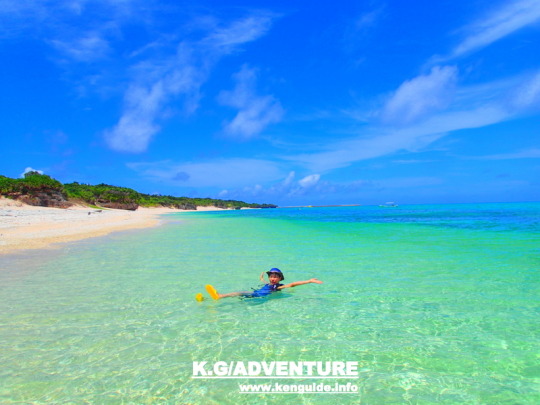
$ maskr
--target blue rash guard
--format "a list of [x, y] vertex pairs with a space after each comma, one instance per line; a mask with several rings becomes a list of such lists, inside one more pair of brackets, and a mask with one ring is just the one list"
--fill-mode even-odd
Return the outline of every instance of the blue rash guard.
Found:
[[265, 284], [264, 286], [256, 290], [255, 290], [251, 293], [244, 295], [247, 297], [264, 297], [272, 293], [273, 292], [277, 292], [279, 287], [283, 286], [283, 284], [274, 284], [276, 285], [269, 284]]

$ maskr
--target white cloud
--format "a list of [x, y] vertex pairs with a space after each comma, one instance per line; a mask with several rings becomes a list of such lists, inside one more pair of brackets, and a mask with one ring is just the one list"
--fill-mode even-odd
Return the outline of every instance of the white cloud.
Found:
[[75, 61], [84, 62], [91, 62], [104, 57], [110, 52], [109, 42], [104, 38], [102, 32], [89, 32], [77, 38], [63, 39], [56, 39], [51, 41], [52, 45]]
[[388, 155], [404, 150], [412, 152], [419, 151], [426, 147], [446, 134], [442, 133], [427, 133], [417, 132], [413, 129], [405, 129], [393, 131], [381, 128], [378, 135], [360, 137], [333, 143], [328, 145], [326, 151], [287, 156], [286, 159], [293, 161], [304, 166], [310, 171], [323, 172], [327, 172], [334, 169], [345, 167], [357, 161], [370, 159]]
[[136, 153], [145, 151], [153, 137], [161, 128], [156, 121], [163, 118], [164, 108], [169, 101], [181, 94], [184, 98], [187, 111], [194, 109], [198, 99], [198, 91], [206, 76], [205, 72], [196, 69], [191, 52], [181, 45], [175, 58], [161, 62], [148, 63], [139, 66], [137, 77], [128, 89], [124, 97], [124, 111], [117, 125], [110, 130], [105, 132], [105, 138], [109, 146], [115, 150]]
[[295, 172], [293, 171], [292, 170], [284, 180], [283, 179], [282, 185], [283, 187], [287, 187], [291, 185], [293, 183], [295, 176]]
[[12, 18], [19, 17], [21, 14], [30, 12], [37, 9], [43, 9], [43, 5], [39, 1], [31, 2], [22, 2], [18, 0], [0, 0], [0, 14], [4, 15], [8, 15], [12, 17]]
[[456, 47], [452, 53], [451, 57], [457, 57], [477, 50], [487, 46], [498, 40], [503, 38], [539, 20], [540, 18], [540, 2], [537, 0], [517, 0], [519, 1], [503, 2], [504, 6], [485, 18], [474, 23], [469, 26], [464, 28], [468, 35], [463, 42]]
[[[168, 161], [140, 163], [131, 163], [126, 165], [143, 177], [158, 183], [178, 186], [180, 190], [188, 188], [200, 189], [209, 188], [217, 188], [221, 190], [215, 195], [219, 198], [243, 199], [250, 198], [267, 199], [271, 201], [312, 195], [316, 195], [320, 192], [330, 192], [336, 187], [329, 183], [321, 181], [321, 176], [317, 174], [306, 175], [297, 181], [295, 171], [289, 172], [286, 176], [280, 166], [274, 162], [262, 160], [236, 158], [238, 159], [219, 159], [215, 161], [179, 163]], [[363, 182], [352, 188], [364, 187]], [[182, 180], [177, 179], [179, 173]]]
[[361, 14], [355, 21], [354, 28], [359, 31], [363, 31], [371, 28], [376, 25], [381, 17], [383, 11], [383, 7], [378, 9]]
[[326, 199], [331, 203], [343, 203], [344, 199], [353, 202], [360, 199], [365, 200], [367, 196], [374, 201], [384, 197], [379, 193], [389, 190], [416, 188], [427, 188], [444, 183], [441, 178], [431, 176], [415, 177], [397, 177], [374, 180], [359, 179], [342, 182], [323, 181], [319, 175], [309, 175], [298, 181], [294, 181], [295, 173], [291, 172], [284, 181], [265, 187], [258, 185], [236, 189], [227, 189], [227, 193], [222, 195], [231, 198], [245, 199], [249, 197], [280, 204], [283, 203], [290, 204], [294, 202], [301, 204], [308, 204], [311, 198], [321, 203]]
[[519, 110], [540, 109], [540, 70], [531, 77], [523, 81], [514, 92], [512, 96], [511, 103], [513, 107]]
[[370, 126], [362, 134], [350, 139], [335, 141], [322, 146], [319, 151], [287, 156], [282, 158], [301, 165], [310, 171], [324, 173], [334, 169], [345, 167], [355, 162], [387, 156], [403, 151], [412, 152], [422, 151], [430, 147], [433, 143], [454, 131], [484, 127], [524, 116], [538, 109], [540, 94], [539, 87], [540, 73], [536, 72], [532, 75], [522, 75], [469, 87], [455, 87], [453, 101], [443, 110], [434, 111], [411, 123], [391, 126]]
[[225, 27], [218, 27], [205, 38], [202, 42], [203, 45], [214, 48], [218, 48], [220, 52], [230, 52], [235, 50], [237, 46], [246, 43], [251, 42], [266, 34], [271, 27], [273, 14], [265, 13], [261, 13], [247, 17], [236, 21]]
[[254, 197], [268, 199], [273, 201], [312, 195], [316, 195], [324, 193], [332, 192], [334, 186], [329, 183], [320, 181], [321, 177], [319, 174], [314, 174], [308, 175], [299, 180], [295, 180], [296, 174], [292, 170], [284, 180], [278, 182], [265, 187], [258, 184], [254, 186], [247, 186], [241, 189], [232, 190], [228, 190], [228, 195], [237, 196], [241, 198], [240, 196], [250, 195]]
[[225, 132], [231, 135], [246, 139], [252, 138], [260, 133], [269, 125], [280, 121], [283, 115], [283, 110], [279, 102], [272, 95], [260, 96], [255, 93], [256, 81], [256, 71], [244, 65], [241, 70], [235, 75], [236, 87], [231, 91], [224, 91], [219, 96], [219, 101], [224, 105], [239, 109], [239, 111], [233, 120], [225, 124]]
[[69, 12], [72, 15], [80, 15], [86, 8], [91, 7], [95, 8], [102, 5], [109, 13], [109, 15], [114, 14], [125, 13], [133, 8], [136, 4], [141, 2], [138, 0], [35, 0], [31, 1], [9, 0], [0, 0], [0, 14], [6, 14], [14, 18], [34, 19], [36, 15], [45, 15], [51, 19], [57, 14]]
[[427, 115], [444, 108], [451, 102], [454, 91], [457, 78], [457, 71], [456, 67], [446, 66], [444, 67], [434, 67], [429, 74], [419, 76], [402, 84], [388, 101], [382, 111], [382, 117], [385, 122], [403, 124], [412, 122], [422, 118]]
[[[162, 5], [149, 5], [145, 2], [136, 0], [36, 0], [31, 2], [0, 0], [0, 34], [24, 31], [27, 36], [38, 38], [54, 48], [58, 53], [52, 56], [65, 68], [76, 70], [70, 63], [77, 62], [93, 63], [107, 61], [107, 69], [100, 67], [100, 73], [91, 75], [92, 83], [98, 80], [109, 88], [116, 87], [118, 80], [112, 85], [108, 82], [115, 76], [132, 74], [124, 90], [123, 110], [115, 125], [104, 131], [104, 138], [110, 148], [119, 151], [134, 153], [144, 152], [153, 138], [160, 130], [163, 120], [173, 111], [179, 110], [178, 103], [182, 105], [181, 111], [190, 114], [197, 109], [200, 97], [199, 89], [207, 79], [216, 63], [225, 56], [241, 50], [241, 46], [259, 38], [268, 32], [276, 15], [263, 11], [254, 11], [244, 17], [223, 22], [215, 18], [194, 16], [183, 8], [171, 5], [173, 11], [181, 17], [176, 29], [165, 31], [155, 29], [161, 15], [164, 11]], [[231, 125], [238, 132], [251, 134], [256, 133], [269, 123], [276, 119], [278, 109], [272, 99], [261, 97], [253, 100], [255, 104], [248, 109], [243, 109]], [[130, 45], [137, 44], [138, 38], [126, 42], [124, 29], [126, 25], [143, 27], [148, 42], [139, 44], [139, 50], [128, 49]], [[126, 62], [125, 54], [117, 55], [118, 50], [130, 55]], [[170, 50], [174, 46], [175, 52], [170, 57]], [[197, 25], [198, 20], [205, 20], [204, 24]], [[182, 35], [182, 41], [177, 40], [178, 35]], [[4, 23], [8, 24], [7, 28], [1, 28]], [[84, 77], [78, 84], [85, 82]]]
[[345, 167], [357, 161], [371, 159], [390, 155], [402, 151], [415, 152], [422, 151], [439, 139], [447, 135], [450, 131], [459, 129], [480, 127], [497, 122], [501, 119], [501, 111], [495, 108], [491, 109], [471, 111], [441, 114], [421, 123], [423, 124], [395, 130], [391, 130], [387, 128], [378, 128], [378, 134], [370, 137], [360, 137], [330, 144], [325, 151], [288, 156], [287, 159], [303, 165], [309, 170], [321, 172], [327, 172], [334, 169]]
[[298, 184], [303, 188], [309, 188], [314, 186], [318, 183], [320, 179], [320, 175], [318, 174], [313, 174], [305, 177], [300, 180], [299, 180]]
[[[137, 66], [135, 77], [124, 97], [124, 109], [117, 125], [105, 133], [106, 142], [113, 150], [136, 153], [144, 152], [153, 138], [160, 129], [158, 121], [164, 118], [163, 113], [167, 106], [179, 96], [184, 96], [184, 109], [187, 114], [196, 111], [199, 98], [199, 89], [207, 79], [214, 64], [221, 58], [243, 43], [254, 40], [265, 33], [270, 23], [268, 16], [262, 15], [231, 23], [228, 27], [217, 28], [200, 41], [185, 41], [179, 44], [177, 53], [174, 58], [148, 61]], [[251, 132], [259, 130], [256, 124], [263, 125], [264, 117], [261, 113], [250, 116], [250, 112], [262, 107], [251, 107], [245, 114], [240, 116], [234, 125], [239, 128], [251, 128]], [[261, 104], [266, 104], [264, 98]], [[262, 117], [262, 121], [256, 120]]]
[[436, 141], [446, 136], [451, 132], [457, 130], [482, 127], [501, 122], [515, 117], [500, 104], [486, 104], [470, 110], [450, 111], [439, 113], [423, 121], [413, 125], [395, 129], [383, 127], [371, 129], [372, 136], [363, 136], [327, 145], [325, 151], [289, 156], [285, 158], [304, 166], [310, 171], [325, 172], [338, 168], [346, 167], [354, 162], [391, 155], [401, 151], [414, 152], [423, 151]]
[[93, 56], [102, 57], [104, 51], [108, 49], [107, 36], [116, 34], [119, 25], [128, 20], [132, 23], [134, 18], [143, 18], [144, 13], [137, 12], [139, 0], [35, 0], [31, 1], [9, 0], [0, 0], [0, 35], [7, 36], [20, 35], [23, 31], [25, 36], [38, 38], [53, 46], [67, 57], [72, 58], [76, 61], [90, 61]]

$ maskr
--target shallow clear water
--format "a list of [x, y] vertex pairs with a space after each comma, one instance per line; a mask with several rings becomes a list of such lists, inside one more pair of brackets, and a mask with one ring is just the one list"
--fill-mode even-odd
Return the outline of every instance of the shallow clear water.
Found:
[[[338, 403], [389, 404], [535, 404], [540, 402], [539, 330], [540, 204], [536, 204], [429, 205], [392, 208], [354, 207], [255, 210], [213, 213], [184, 213], [165, 216], [167, 223], [161, 227], [64, 245], [62, 249], [0, 258], [0, 403], [68, 403], [315, 404]], [[315, 395], [240, 394], [238, 383], [268, 383], [264, 380], [192, 379], [192, 361], [359, 361], [358, 394]], [[211, 282], [221, 292], [248, 290], [259, 285], [258, 275], [272, 267], [282, 268], [288, 282], [316, 277], [324, 281], [323, 285], [309, 284], [275, 294], [267, 299], [244, 300], [237, 298], [196, 302], [193, 296]]]

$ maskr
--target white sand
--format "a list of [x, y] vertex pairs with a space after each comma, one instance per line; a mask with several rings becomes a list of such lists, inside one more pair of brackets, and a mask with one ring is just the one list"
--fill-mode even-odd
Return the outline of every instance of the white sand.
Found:
[[[158, 214], [187, 211], [164, 208], [140, 208], [135, 211], [105, 209], [101, 210], [86, 207], [76, 206], [65, 209], [28, 206], [19, 202], [0, 197], [0, 254], [11, 253], [20, 250], [56, 247], [52, 244], [78, 240], [91, 237], [102, 236], [117, 231], [145, 228], [159, 225], [160, 221]], [[199, 207], [198, 211], [219, 210], [215, 207]]]

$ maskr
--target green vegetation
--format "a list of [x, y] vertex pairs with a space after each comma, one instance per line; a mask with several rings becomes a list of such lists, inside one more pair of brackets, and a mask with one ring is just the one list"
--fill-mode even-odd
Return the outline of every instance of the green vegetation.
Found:
[[255, 208], [275, 208], [275, 205], [267, 204], [251, 204], [240, 201], [230, 200], [223, 200], [207, 198], [193, 198], [143, 194], [129, 188], [120, 187], [103, 184], [96, 185], [96, 186], [81, 184], [76, 182], [63, 185], [66, 191], [69, 199], [74, 200], [82, 201], [89, 204], [99, 205], [105, 202], [119, 203], [124, 204], [135, 204], [145, 207], [166, 207], [182, 209], [195, 209], [199, 206], [215, 206], [220, 208], [233, 209], [239, 209], [244, 207]]
[[94, 186], [82, 184], [75, 182], [63, 185], [69, 199], [94, 205], [99, 205], [112, 203], [115, 204], [139, 204], [140, 194], [134, 190], [129, 188], [119, 187], [102, 184]]
[[8, 196], [29, 195], [34, 196], [42, 192], [48, 192], [55, 191], [63, 193], [63, 184], [47, 175], [43, 175], [37, 172], [33, 171], [25, 174], [24, 178], [14, 179], [3, 176], [0, 175], [0, 194], [3, 195]]
[[[34, 197], [38, 195], [51, 194], [60, 195], [71, 202], [78, 203], [100, 208], [105, 207], [127, 209], [133, 210], [139, 206], [148, 207], [165, 207], [181, 209], [195, 209], [199, 206], [214, 206], [225, 209], [256, 208], [273, 208], [277, 206], [270, 204], [252, 204], [234, 200], [223, 200], [208, 198], [193, 198], [143, 194], [132, 189], [104, 184], [95, 185], [81, 184], [76, 182], [64, 184], [46, 175], [42, 175], [37, 172], [30, 172], [20, 179], [13, 179], [0, 175], [0, 195], [18, 199], [28, 196]], [[34, 205], [50, 205], [45, 203], [34, 202]]]

